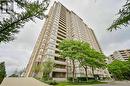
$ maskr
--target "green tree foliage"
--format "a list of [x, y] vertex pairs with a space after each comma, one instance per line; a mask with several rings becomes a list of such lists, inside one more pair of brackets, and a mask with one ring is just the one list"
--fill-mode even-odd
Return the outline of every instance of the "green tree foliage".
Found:
[[108, 68], [109, 71], [116, 80], [124, 80], [125, 79], [130, 80], [130, 64], [129, 60], [127, 61], [122, 61], [117, 60], [113, 61], [110, 65], [109, 63]]
[[47, 59], [42, 65], [42, 69], [43, 77], [42, 75], [43, 80], [47, 81], [47, 80], [51, 79], [50, 74], [55, 68], [55, 65], [53, 60], [49, 59]]
[[68, 40], [63, 40], [59, 45], [59, 46], [61, 57], [69, 59], [68, 58], [72, 61], [72, 76], [73, 80], [72, 80], [74, 83], [75, 75], [75, 66], [76, 54], [79, 50], [78, 43], [78, 41]]
[[102, 69], [106, 67], [105, 58], [106, 58], [104, 54], [101, 53], [96, 51], [95, 49], [91, 48], [89, 44], [85, 42], [78, 42], [81, 44], [77, 46], [80, 48], [76, 55], [78, 56], [76, 57], [77, 59], [80, 63], [80, 65], [82, 65], [86, 72], [86, 80], [87, 78], [87, 70], [88, 66], [91, 67], [92, 67], [92, 72], [94, 77], [94, 68], [102, 68]]
[[33, 75], [34, 73], [33, 77], [38, 78], [39, 78], [39, 74], [43, 73], [42, 74], [42, 79], [45, 81], [49, 80], [50, 78], [51, 80], [50, 74], [52, 71], [53, 69], [54, 71], [55, 66], [54, 61], [50, 59], [46, 59], [43, 63], [35, 64], [33, 67]]
[[4, 78], [5, 76], [6, 78], [6, 73], [5, 66], [5, 62], [1, 62], [0, 65], [0, 84], [1, 84]]
[[128, 59], [128, 64], [130, 64], [130, 55]]
[[[3, 19], [0, 22], [0, 43], [3, 42], [8, 42], [12, 40], [14, 40], [15, 37], [13, 36], [17, 33], [18, 33], [20, 28], [23, 27], [26, 22], [31, 21], [29, 20], [35, 21], [35, 18], [42, 19], [47, 16], [44, 14], [47, 9], [50, 0], [42, 0], [42, 2], [41, 2], [38, 0], [31, 1], [31, 0], [30, 1], [28, 0], [3, 0], [1, 1], [0, 2], [0, 11], [4, 11], [3, 10], [5, 11], [7, 15], [9, 15], [8, 17], [4, 17], [3, 15]], [[9, 5], [10, 4], [12, 4], [12, 1], [13, 1], [13, 4], [14, 2], [16, 6], [14, 7], [18, 6], [16, 7], [20, 9], [17, 9], [22, 11], [20, 12], [19, 12], [16, 10], [17, 11], [13, 10], [9, 10], [9, 8], [3, 8]]]
[[121, 28], [121, 26], [128, 26], [130, 21], [130, 0], [127, 0], [126, 4], [124, 5], [122, 9], [119, 10], [118, 14], [119, 16], [108, 29], [110, 31], [115, 30]]
[[61, 57], [69, 59], [72, 61], [73, 71], [72, 69], [73, 77], [73, 81], [74, 83], [75, 75], [74, 77], [75, 73], [75, 65], [74, 63], [76, 60], [79, 61], [80, 65], [85, 69], [86, 73], [86, 79], [88, 79], [87, 76], [88, 75], [87, 72], [87, 67], [90, 66], [88, 67], [99, 68], [104, 68], [105, 66], [105, 57], [102, 53], [98, 52], [92, 48], [91, 48], [89, 44], [85, 42], [76, 40], [71, 40], [65, 39], [67, 40], [63, 40], [60, 44], [59, 46]]
[[41, 71], [42, 67], [42, 65], [40, 64], [36, 64], [33, 66], [33, 70], [34, 76], [32, 77], [37, 77], [39, 72]]
[[90, 56], [89, 60], [89, 64], [91, 68], [92, 66], [92, 73], [94, 77], [94, 69], [96, 68], [100, 68], [104, 69], [106, 67], [105, 58], [106, 58], [104, 54], [96, 51], [97, 50], [91, 49], [90, 53], [89, 51], [89, 58]]
[[78, 50], [76, 54], [76, 58], [79, 62], [81, 66], [85, 69], [86, 77], [87, 82], [88, 80], [88, 73], [87, 72], [88, 66], [90, 66], [89, 62], [91, 57], [90, 58], [88, 54], [90, 53], [91, 49], [89, 44], [85, 42], [77, 41], [77, 45], [78, 49], [76, 50]]

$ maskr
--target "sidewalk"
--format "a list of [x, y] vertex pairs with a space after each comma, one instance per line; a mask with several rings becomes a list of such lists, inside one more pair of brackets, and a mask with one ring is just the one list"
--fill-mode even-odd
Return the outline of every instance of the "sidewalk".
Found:
[[23, 78], [5, 78], [0, 86], [50, 86], [37, 80], [33, 78], [29, 77], [25, 77]]

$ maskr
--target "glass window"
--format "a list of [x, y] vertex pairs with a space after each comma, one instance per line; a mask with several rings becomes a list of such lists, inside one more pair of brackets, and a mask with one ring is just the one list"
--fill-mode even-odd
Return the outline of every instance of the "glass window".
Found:
[[50, 49], [48, 49], [47, 52], [47, 54], [54, 54], [54, 50]]
[[55, 48], [55, 44], [54, 43], [50, 43], [48, 46], [50, 47], [48, 48], [54, 49]]

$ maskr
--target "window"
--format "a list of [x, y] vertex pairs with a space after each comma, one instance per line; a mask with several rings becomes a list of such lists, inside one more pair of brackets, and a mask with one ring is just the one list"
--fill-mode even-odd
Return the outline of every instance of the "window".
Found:
[[55, 39], [52, 39], [51, 37], [50, 41], [51, 43], [55, 43]]
[[47, 54], [54, 54], [54, 50], [50, 49], [47, 49]]
[[42, 55], [43, 49], [40, 49], [39, 54]]

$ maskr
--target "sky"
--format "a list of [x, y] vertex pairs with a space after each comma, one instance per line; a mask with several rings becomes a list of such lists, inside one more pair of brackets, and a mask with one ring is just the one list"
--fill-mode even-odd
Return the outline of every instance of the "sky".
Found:
[[[123, 27], [123, 28], [116, 31], [110, 32], [106, 30], [111, 24], [112, 24], [113, 20], [117, 18], [117, 15], [116, 15], [121, 7], [125, 4], [125, 0], [57, 0], [55, 1], [59, 1], [66, 7], [70, 10], [74, 11], [77, 15], [79, 15], [88, 26], [93, 29], [100, 45], [105, 55], [108, 56], [113, 52], [116, 50], [126, 49], [130, 49], [130, 27]], [[5, 60], [7, 73], [9, 75], [15, 71], [16, 70], [20, 70], [26, 67], [32, 52], [37, 39], [40, 32], [43, 26], [45, 20], [42, 20], [36, 19], [36, 23], [35, 23], [31, 21], [25, 24], [25, 25], [15, 37], [17, 38], [13, 41], [8, 43], [4, 43], [0, 44], [0, 62]], [[55, 0], [51, 0], [50, 6], [51, 6]], [[50, 7], [47, 9], [49, 10]]]

